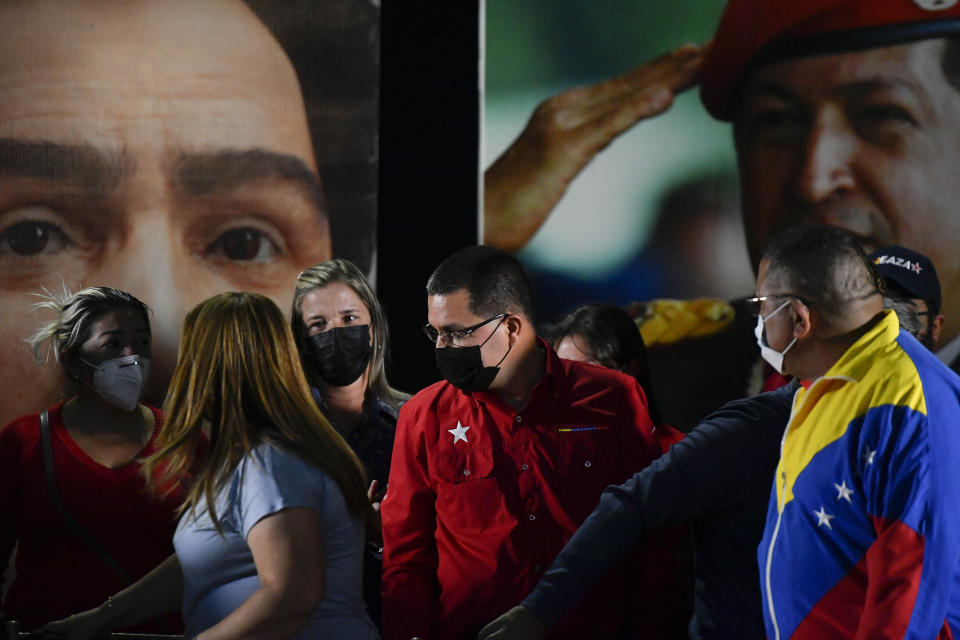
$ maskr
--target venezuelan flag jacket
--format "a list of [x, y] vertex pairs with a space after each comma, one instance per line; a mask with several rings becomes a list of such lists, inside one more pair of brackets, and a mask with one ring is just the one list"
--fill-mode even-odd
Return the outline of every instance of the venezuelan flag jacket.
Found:
[[772, 639], [885, 638], [950, 638], [960, 624], [960, 598], [955, 587], [960, 567], [960, 379], [909, 334], [900, 331], [895, 314], [887, 310], [881, 320], [855, 343], [825, 375], [796, 393], [772, 490], [764, 534], [758, 551], [767, 635]]

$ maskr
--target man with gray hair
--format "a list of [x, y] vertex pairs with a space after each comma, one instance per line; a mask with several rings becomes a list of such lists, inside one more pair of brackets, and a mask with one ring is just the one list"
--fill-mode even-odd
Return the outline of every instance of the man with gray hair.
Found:
[[913, 338], [901, 331], [893, 311], [885, 310], [875, 273], [860, 246], [851, 235], [833, 227], [795, 227], [774, 235], [766, 244], [759, 267], [755, 301], [760, 311], [756, 332], [763, 357], [774, 369], [801, 379], [783, 441], [764, 532], [758, 553], [768, 638], [817, 638], [839, 633], [843, 637], [929, 637], [958, 628], [960, 612], [951, 600], [960, 568], [960, 491], [951, 471], [960, 453], [960, 379]]
[[[482, 629], [481, 640], [541, 640], [573, 603], [608, 567], [615, 566], [630, 547], [649, 533], [689, 519], [696, 553], [696, 580], [694, 610], [687, 638], [720, 640], [764, 637], [760, 580], [756, 557], [782, 438], [798, 383], [754, 397], [732, 401], [707, 417], [670, 451], [622, 485], [607, 487], [595, 509], [523, 602]], [[859, 278], [861, 291], [873, 304], [876, 298], [873, 280], [866, 274]], [[749, 304], [756, 313], [766, 300], [750, 299]], [[766, 346], [762, 321], [758, 319], [760, 342]], [[777, 317], [768, 312], [767, 321]]]

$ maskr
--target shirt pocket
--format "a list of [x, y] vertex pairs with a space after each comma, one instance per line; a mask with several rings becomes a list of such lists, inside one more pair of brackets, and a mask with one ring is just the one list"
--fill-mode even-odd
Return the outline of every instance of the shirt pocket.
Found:
[[463, 528], [478, 530], [486, 529], [502, 521], [502, 495], [493, 472], [493, 454], [490, 448], [463, 447], [438, 456], [434, 459], [437, 499], [438, 527]]

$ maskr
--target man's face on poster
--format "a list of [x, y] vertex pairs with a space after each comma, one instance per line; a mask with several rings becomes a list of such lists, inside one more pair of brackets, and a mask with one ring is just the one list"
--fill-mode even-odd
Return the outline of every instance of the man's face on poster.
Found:
[[250, 290], [270, 295], [282, 308], [289, 308], [294, 281], [302, 268], [330, 258], [329, 230], [298, 83], [288, 59], [257, 18], [241, 4], [208, 0], [201, 2], [37, 2], [0, 5], [0, 209], [0, 382], [5, 394], [0, 425], [23, 413], [36, 411], [57, 398], [61, 384], [55, 367], [38, 369], [22, 340], [50, 318], [31, 313], [32, 292], [103, 284], [129, 291], [151, 307], [155, 358], [147, 400], [160, 402], [174, 362], [180, 327], [185, 313], [201, 300], [224, 290]]
[[943, 69], [945, 41], [931, 40], [916, 43], [796, 59], [760, 67], [748, 76], [734, 122], [748, 245], [755, 264], [766, 240], [774, 231], [800, 223], [836, 225], [856, 235], [868, 252], [887, 245], [898, 244], [926, 254], [938, 268], [944, 293], [945, 339], [960, 333], [960, 253], [955, 248], [960, 229], [960, 92], [948, 82]]

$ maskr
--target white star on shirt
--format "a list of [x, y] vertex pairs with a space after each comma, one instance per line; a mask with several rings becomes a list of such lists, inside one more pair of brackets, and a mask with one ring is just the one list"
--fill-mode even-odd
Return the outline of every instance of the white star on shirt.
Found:
[[820, 510], [813, 513], [818, 517], [818, 527], [826, 526], [827, 528], [832, 530], [832, 526], [829, 521], [836, 516], [826, 513], [824, 508], [825, 507], [821, 506]]
[[874, 458], [877, 450], [872, 450], [868, 447], [865, 447], [865, 451], [862, 457], [865, 462], [865, 464], [869, 465], [874, 463]]
[[461, 425], [460, 421], [458, 419], [457, 428], [448, 430], [448, 432], [452, 434], [454, 438], [452, 443], [455, 444], [461, 440], [465, 442], [468, 442], [466, 435], [466, 431], [470, 429], [469, 425], [465, 427]]
[[837, 499], [838, 501], [842, 499], [852, 504], [851, 496], [853, 492], [850, 488], [846, 486], [845, 480], [842, 480], [842, 484], [838, 485], [839, 484], [834, 483], [834, 487], [837, 489], [838, 493]]

